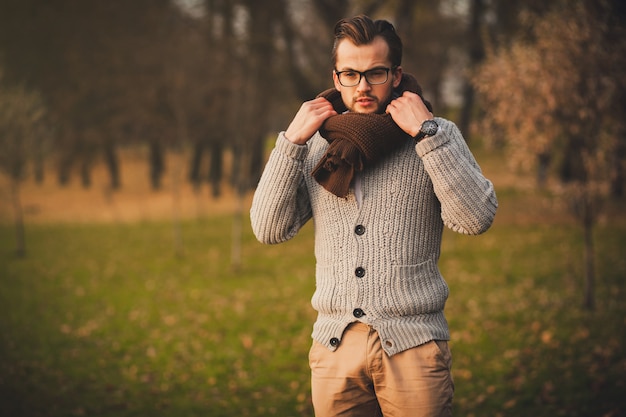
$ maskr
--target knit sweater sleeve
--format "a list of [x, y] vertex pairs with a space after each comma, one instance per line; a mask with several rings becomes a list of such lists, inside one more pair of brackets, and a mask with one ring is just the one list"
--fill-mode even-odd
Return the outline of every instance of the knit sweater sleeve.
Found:
[[494, 219], [498, 204], [493, 184], [484, 177], [480, 168], [468, 147], [460, 131], [454, 123], [442, 118], [435, 118], [441, 129], [437, 134], [421, 141], [416, 146], [416, 151], [421, 158], [433, 184], [435, 193], [441, 204], [442, 218], [447, 227], [462, 234], [475, 235], [485, 232], [491, 225]]
[[289, 142], [281, 131], [277, 139], [275, 147], [272, 151], [254, 194], [250, 212], [251, 224], [254, 234], [260, 242], [270, 244], [281, 243], [294, 237], [300, 229], [312, 216], [311, 207], [304, 180], [302, 168], [309, 149], [306, 145], [297, 145]]

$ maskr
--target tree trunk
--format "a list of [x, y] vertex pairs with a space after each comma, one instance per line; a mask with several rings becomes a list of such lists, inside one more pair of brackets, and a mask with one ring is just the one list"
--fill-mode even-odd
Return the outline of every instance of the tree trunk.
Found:
[[175, 160], [172, 165], [171, 174], [172, 215], [172, 223], [173, 243], [175, 256], [179, 258], [183, 258], [183, 246], [181, 210], [181, 189], [180, 178], [183, 167], [182, 156], [182, 150], [179, 146], [175, 146], [174, 152], [174, 158]]
[[189, 179], [193, 186], [196, 191], [200, 190], [201, 184], [201, 168], [203, 152], [205, 147], [203, 140], [197, 140], [194, 144], [191, 157], [189, 173]]
[[24, 257], [26, 253], [25, 244], [25, 237], [23, 215], [23, 210], [20, 195], [20, 187], [18, 179], [12, 179], [11, 184], [12, 200], [14, 211], [15, 232], [16, 244], [16, 255], [19, 257]]
[[70, 151], [65, 151], [64, 153], [63, 151], [59, 160], [58, 171], [57, 179], [60, 186], [65, 186], [69, 184], [70, 178], [73, 162], [73, 155], [69, 154]]
[[[474, 70], [484, 58], [484, 51], [481, 33], [481, 20], [484, 13], [484, 0], [471, 0], [470, 23], [468, 30], [468, 37], [469, 45], [468, 49], [469, 59], [469, 68]], [[469, 135], [471, 119], [475, 100], [475, 93], [474, 88], [469, 78], [465, 78], [463, 90], [463, 102], [459, 119], [459, 129], [464, 133], [466, 141], [469, 141]], [[468, 73], [465, 77], [469, 77]]]
[[243, 228], [242, 224], [242, 220], [244, 201], [244, 194], [240, 187], [237, 187], [236, 200], [236, 206], [233, 215], [233, 219], [231, 241], [231, 269], [236, 272], [240, 270], [242, 262], [242, 239], [243, 241], [242, 232]]
[[243, 171], [246, 166], [246, 161], [249, 154], [246, 148], [236, 143], [233, 149], [233, 170], [231, 179], [236, 195], [236, 206], [233, 215], [233, 219], [231, 245], [231, 267], [234, 271], [238, 271], [242, 263], [242, 224], [242, 220], [244, 201], [244, 196], [246, 191], [245, 182], [249, 176]]
[[115, 147], [112, 140], [104, 141], [104, 151], [105, 163], [108, 169], [110, 177], [110, 185], [112, 190], [118, 190], [121, 185], [120, 177], [119, 162], [115, 151]]
[[616, 147], [611, 160], [612, 164], [610, 178], [610, 193], [612, 197], [619, 198], [624, 197], [624, 185], [626, 181], [626, 175], [624, 162], [626, 159], [626, 144], [624, 144], [626, 138], [626, 134], [619, 134]]
[[150, 140], [149, 147], [150, 173], [150, 179], [153, 190], [159, 190], [161, 187], [161, 180], [164, 169], [165, 168], [163, 152], [163, 148], [161, 144], [158, 140], [152, 139], [154, 140]]
[[595, 307], [595, 274], [593, 230], [594, 219], [593, 204], [590, 196], [586, 194], [583, 201], [584, 209], [583, 217], [584, 235], [584, 251], [585, 273], [584, 307], [592, 311]]
[[542, 153], [537, 156], [537, 186], [541, 189], [545, 189], [547, 183], [548, 175], [548, 170], [550, 165], [551, 159], [551, 155], [548, 153]]
[[215, 198], [221, 196], [221, 186], [223, 167], [223, 144], [219, 141], [215, 140], [211, 145], [210, 161], [209, 174], [209, 178], [212, 188], [212, 196]]
[[265, 143], [262, 135], [254, 140], [251, 146], [252, 150], [250, 157], [250, 168], [248, 177], [247, 179], [249, 183], [245, 185], [247, 189], [254, 189], [256, 186], [262, 174], [264, 168], [265, 160], [265, 156], [264, 152], [265, 148]]
[[41, 143], [39, 143], [36, 148], [34, 154], [34, 175], [36, 183], [41, 185], [43, 183], [45, 174], [44, 158], [44, 154]]

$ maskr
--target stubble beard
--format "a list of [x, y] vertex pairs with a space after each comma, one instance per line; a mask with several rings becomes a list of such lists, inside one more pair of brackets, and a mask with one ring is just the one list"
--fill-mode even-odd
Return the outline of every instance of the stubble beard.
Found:
[[358, 108], [358, 100], [363, 98], [367, 98], [373, 100], [377, 109], [373, 112], [361, 112], [359, 113], [381, 114], [385, 113], [386, 109], [388, 105], [392, 100], [392, 95], [391, 91], [389, 95], [382, 103], [376, 96], [370, 95], [361, 95], [353, 97], [351, 105], [348, 110], [351, 112], [355, 112], [355, 109]]

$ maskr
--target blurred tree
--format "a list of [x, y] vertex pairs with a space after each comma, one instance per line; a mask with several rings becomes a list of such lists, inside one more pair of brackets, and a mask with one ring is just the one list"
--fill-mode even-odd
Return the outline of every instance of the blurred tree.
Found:
[[584, 301], [586, 307], [594, 308], [593, 227], [597, 218], [600, 201], [608, 195], [617, 172], [623, 171], [626, 123], [622, 117], [626, 112], [626, 31], [623, 13], [615, 7], [617, 3], [606, 0], [596, 1], [579, 1], [573, 2], [559, 2], [552, 11], [539, 18], [528, 14], [525, 21], [530, 29], [527, 37], [511, 42], [510, 47], [491, 51], [475, 80], [486, 110], [482, 130], [488, 139], [505, 141], [512, 163], [528, 166], [550, 162], [555, 167], [562, 187], [584, 229], [585, 243], [586, 285]]
[[34, 157], [40, 154], [46, 133], [44, 129], [44, 118], [46, 110], [41, 97], [37, 92], [31, 91], [20, 85], [7, 87], [0, 82], [0, 171], [8, 177], [10, 185], [10, 195], [14, 213], [16, 245], [16, 252], [18, 256], [24, 256], [26, 252], [23, 213], [21, 199], [21, 183], [27, 175], [28, 165], [35, 165]]
[[[482, 31], [482, 24], [485, 14], [485, 0], [469, 0], [469, 7], [470, 9], [468, 18], [469, 22], [467, 29], [467, 47], [468, 65], [470, 71], [476, 68], [484, 59], [484, 49]], [[472, 114], [474, 113], [475, 104], [474, 100], [475, 94], [474, 88], [467, 74], [465, 74], [462, 94], [463, 96], [463, 105], [460, 112], [459, 121], [459, 128], [464, 132], [469, 132]]]
[[[235, 124], [233, 118], [237, 111], [232, 100], [233, 94], [241, 84], [241, 80], [237, 77], [236, 66], [235, 22], [234, 18], [236, 3], [222, 0], [206, 1], [202, 17], [197, 19], [199, 49], [192, 53], [197, 56], [195, 65], [190, 67], [198, 73], [194, 79], [194, 87], [198, 94], [197, 99], [196, 114], [192, 116], [191, 129], [192, 152], [189, 169], [189, 179], [198, 191], [205, 180], [210, 183], [213, 197], [221, 196], [221, 188], [225, 166], [224, 157], [232, 141]], [[208, 165], [203, 156], [208, 152]]]
[[[83, 184], [89, 185], [91, 166], [97, 155], [101, 155], [109, 170], [111, 188], [117, 188], [120, 184], [119, 166], [115, 149], [121, 139], [136, 131], [146, 108], [155, 107], [154, 102], [146, 103], [155, 88], [142, 88], [147, 84], [158, 87], [164, 82], [155, 82], [155, 76], [162, 76], [159, 67], [163, 60], [157, 47], [169, 35], [161, 29], [174, 10], [168, 0], [153, 1], [141, 0], [132, 3], [117, 1], [88, 3], [77, 0], [58, 0], [51, 2], [40, 0], [7, 0], [0, 3], [0, 50], [6, 68], [7, 82], [23, 83], [27, 86], [41, 91], [58, 126], [57, 151], [59, 163], [59, 181], [66, 183], [75, 166], [79, 164]], [[150, 126], [161, 120], [152, 116]]]
[[464, 29], [466, 25], [463, 19], [464, 15], [443, 6], [446, 2], [442, 2], [434, 0], [423, 0], [417, 1], [403, 0], [398, 2], [398, 6], [393, 10], [393, 14], [397, 29], [403, 39], [404, 49], [403, 67], [405, 71], [413, 73], [421, 83], [426, 96], [433, 105], [437, 114], [444, 114], [449, 110], [444, 95], [444, 85], [449, 78], [458, 79], [464, 75], [459, 71], [451, 70], [459, 60], [464, 58]]
[[[38, 90], [45, 99], [56, 122], [59, 182], [65, 183], [78, 172], [85, 187], [90, 185], [92, 165], [101, 160], [107, 165], [112, 189], [122, 185], [117, 148], [129, 143], [147, 144], [152, 188], [160, 189], [166, 168], [166, 152], [191, 146], [192, 154], [185, 168], [197, 190], [204, 181], [210, 181], [214, 197], [220, 195], [223, 176], [229, 169], [231, 181], [246, 189], [255, 185], [263, 163], [266, 135], [285, 127], [298, 104], [332, 85], [330, 56], [333, 26], [340, 18], [360, 13], [393, 20], [405, 43], [404, 70], [416, 74], [439, 113], [446, 113], [448, 80], [457, 81], [482, 58], [482, 35], [489, 33], [492, 40], [505, 37], [520, 10], [538, 8], [539, 0], [508, 2], [501, 0], [400, 0], [393, 2], [378, 0], [274, 0], [263, 2], [247, 0], [151, 0], [92, 2], [77, 0], [3, 0], [0, 4], [0, 56], [7, 68], [7, 80]], [[453, 106], [465, 105], [460, 124], [465, 125], [475, 110], [471, 88], [461, 89], [465, 98]], [[233, 165], [226, 164], [225, 153], [234, 152]]]
[[[497, 47], [506, 47], [519, 34], [521, 27], [519, 16], [529, 12], [538, 17], [547, 11], [551, 3], [543, 0], [521, 0], [512, 2], [508, 0], [468, 0], [460, 1], [450, 0], [448, 4], [449, 12], [458, 16], [458, 21], [449, 24], [459, 26], [455, 33], [456, 37], [447, 43], [454, 46], [453, 50], [453, 68], [461, 68], [457, 75], [461, 78], [459, 93], [461, 98], [458, 121], [459, 128], [464, 132], [470, 133], [473, 119], [482, 117], [483, 110], [475, 101], [475, 88], [472, 82], [473, 75], [485, 58], [485, 43]], [[466, 139], [470, 139], [471, 135], [467, 134]], [[450, 68], [450, 64], [442, 69]], [[465, 22], [461, 26], [458, 22]]]

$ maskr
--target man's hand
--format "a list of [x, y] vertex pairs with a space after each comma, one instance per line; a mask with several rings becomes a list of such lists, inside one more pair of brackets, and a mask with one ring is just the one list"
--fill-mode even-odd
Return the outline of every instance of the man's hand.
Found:
[[295, 144], [304, 145], [322, 125], [325, 120], [329, 117], [337, 114], [329, 101], [322, 97], [319, 97], [310, 101], [304, 102], [286, 131], [285, 136], [288, 140]]
[[433, 118], [433, 114], [429, 111], [419, 96], [413, 92], [405, 91], [401, 97], [391, 101], [387, 107], [386, 112], [390, 114], [397, 125], [409, 135], [413, 137], [418, 134], [423, 122]]

